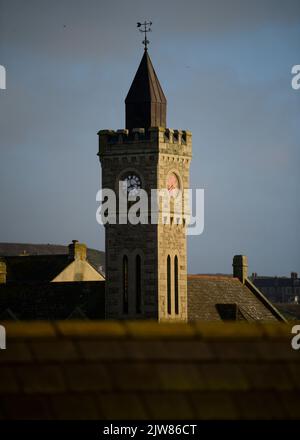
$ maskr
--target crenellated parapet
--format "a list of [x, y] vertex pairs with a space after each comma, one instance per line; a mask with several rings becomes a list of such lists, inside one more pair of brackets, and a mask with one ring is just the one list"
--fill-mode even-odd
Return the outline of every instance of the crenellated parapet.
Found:
[[139, 153], [159, 153], [171, 154], [186, 156], [191, 156], [191, 151], [192, 135], [190, 131], [158, 127], [152, 127], [146, 131], [144, 128], [135, 128], [131, 130], [126, 129], [112, 130], [101, 130], [98, 132], [99, 140], [99, 157], [114, 154], [118, 155], [127, 153], [127, 155]]

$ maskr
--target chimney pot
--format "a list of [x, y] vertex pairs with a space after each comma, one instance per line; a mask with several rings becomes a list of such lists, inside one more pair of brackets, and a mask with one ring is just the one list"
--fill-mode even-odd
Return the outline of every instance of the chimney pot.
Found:
[[248, 260], [247, 256], [241, 255], [235, 255], [233, 259], [233, 276], [237, 278], [244, 284], [245, 280], [248, 276]]
[[87, 248], [86, 244], [82, 243], [79, 243], [78, 240], [72, 240], [72, 243], [68, 246], [69, 250], [69, 258], [73, 260], [86, 260], [87, 256]]

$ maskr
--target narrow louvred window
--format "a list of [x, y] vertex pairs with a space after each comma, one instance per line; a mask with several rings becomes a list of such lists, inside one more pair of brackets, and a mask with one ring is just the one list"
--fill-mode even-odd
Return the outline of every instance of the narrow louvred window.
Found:
[[167, 310], [168, 314], [171, 314], [171, 259], [169, 255], [167, 258]]
[[141, 281], [141, 259], [140, 255], [137, 255], [136, 258], [136, 313], [141, 313], [141, 292], [142, 288]]
[[122, 270], [123, 278], [123, 312], [124, 314], [128, 314], [128, 257], [125, 255], [123, 258]]
[[179, 299], [178, 280], [178, 258], [179, 257], [175, 256], [174, 261], [174, 280], [175, 306], [175, 314], [179, 314]]

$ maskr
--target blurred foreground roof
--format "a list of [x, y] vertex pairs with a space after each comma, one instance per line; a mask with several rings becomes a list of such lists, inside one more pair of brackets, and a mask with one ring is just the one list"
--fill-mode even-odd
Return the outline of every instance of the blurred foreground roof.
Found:
[[138, 322], [84, 321], [36, 322], [2, 322], [7, 331], [7, 349], [0, 351], [0, 418], [9, 419], [216, 419], [291, 419], [300, 417], [300, 384], [299, 380], [300, 350], [293, 350], [291, 346], [291, 325], [280, 323], [206, 323], [196, 322], [189, 324], [160, 323], [149, 321]]

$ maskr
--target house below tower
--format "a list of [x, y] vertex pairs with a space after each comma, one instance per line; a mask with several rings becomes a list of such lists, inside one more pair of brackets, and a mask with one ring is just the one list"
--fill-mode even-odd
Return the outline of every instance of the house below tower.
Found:
[[[105, 290], [104, 253], [91, 249], [87, 249], [85, 245], [75, 241], [69, 246], [0, 244], [0, 320], [27, 320], [108, 319], [105, 310]], [[249, 279], [247, 275], [247, 260], [245, 256], [234, 256], [233, 275], [187, 275], [187, 321], [242, 321], [249, 322], [258, 321], [265, 322], [286, 320], [283, 316]], [[86, 258], [89, 270], [84, 274], [74, 276], [74, 271], [69, 269], [77, 258]], [[98, 275], [97, 279], [86, 279], [88, 272], [95, 278], [94, 270]], [[68, 281], [66, 274], [73, 274]], [[129, 315], [127, 319], [137, 318]]]

